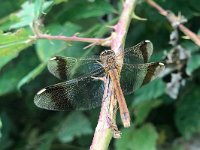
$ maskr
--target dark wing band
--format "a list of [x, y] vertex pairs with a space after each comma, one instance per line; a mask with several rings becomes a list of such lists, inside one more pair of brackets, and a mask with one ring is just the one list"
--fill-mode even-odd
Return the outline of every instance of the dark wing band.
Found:
[[144, 40], [146, 41], [143, 41], [132, 47], [128, 48], [127, 47], [124, 51], [124, 63], [133, 64], [138, 64], [147, 63], [149, 60], [153, 52], [153, 44], [148, 40]]
[[120, 81], [122, 90], [123, 90], [124, 94], [130, 94], [143, 85], [147, 84], [148, 83], [157, 77], [161, 71], [163, 71], [165, 67], [163, 63], [157, 62], [153, 63], [149, 63], [132, 65], [130, 64], [124, 64], [122, 68]]
[[48, 69], [53, 75], [59, 79], [64, 80], [68, 80], [72, 78], [78, 77], [89, 73], [93, 71], [94, 70], [98, 69], [102, 67], [98, 62], [97, 64], [97, 59], [77, 59], [72, 57], [54, 56], [56, 57], [52, 57], [48, 62]]
[[[103, 95], [104, 89], [104, 82], [91, 78], [91, 76], [86, 76], [84, 77], [75, 79], [49, 86], [41, 90], [36, 94], [34, 98], [34, 102], [38, 107], [50, 110], [82, 110], [91, 109], [97, 107], [101, 105], [101, 100]], [[103, 68], [98, 70], [94, 71], [91, 75], [95, 77], [104, 76], [104, 72]]]

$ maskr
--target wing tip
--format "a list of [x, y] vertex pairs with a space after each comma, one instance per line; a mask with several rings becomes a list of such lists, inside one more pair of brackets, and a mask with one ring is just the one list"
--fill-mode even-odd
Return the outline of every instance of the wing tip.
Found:
[[39, 95], [46, 91], [46, 88], [41, 89], [40, 91], [38, 91], [36, 95]]
[[55, 60], [58, 58], [55, 56], [51, 58], [48, 60], [52, 60], [50, 61]]
[[144, 40], [144, 42], [146, 45], [147, 47], [148, 45], [148, 49], [151, 50], [153, 49], [153, 43], [149, 40]]
[[159, 62], [158, 61], [158, 65], [155, 69], [154, 76], [156, 76], [152, 79], [154, 79], [158, 76], [159, 76], [161, 72], [165, 69], [165, 65], [163, 63]]
[[145, 43], [151, 43], [151, 41], [149, 40], [144, 40]]
[[35, 105], [39, 108], [49, 110], [50, 110], [52, 109], [47, 106], [49, 105], [46, 105], [47, 103], [45, 99], [44, 100], [42, 96], [41, 98], [41, 94], [46, 91], [45, 87], [44, 89], [42, 89], [39, 91], [37, 93], [34, 98], [34, 101], [33, 101]]

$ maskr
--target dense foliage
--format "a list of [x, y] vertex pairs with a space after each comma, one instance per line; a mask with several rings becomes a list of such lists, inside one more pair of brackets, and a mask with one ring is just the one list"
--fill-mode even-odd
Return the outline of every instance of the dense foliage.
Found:
[[[106, 26], [115, 24], [121, 11], [121, 1], [107, 0], [66, 0], [32, 1], [20, 0], [16, 1], [10, 0], [0, 0], [0, 13], [0, 150], [13, 149], [35, 149], [47, 150], [68, 149], [88, 149], [91, 143], [93, 135], [98, 119], [100, 108], [87, 111], [56, 112], [44, 110], [36, 107], [33, 102], [33, 98], [37, 91], [46, 86], [55, 83], [60, 82], [48, 72], [46, 65], [48, 59], [55, 55], [72, 56], [77, 58], [88, 55], [98, 54], [105, 48], [97, 46], [84, 50], [82, 49], [88, 44], [77, 42], [70, 42], [39, 39], [35, 40], [30, 26], [34, 20], [40, 18], [43, 24], [42, 31], [52, 35], [62, 35], [71, 36], [78, 32], [80, 37], [107, 37], [112, 30]], [[173, 74], [177, 74], [183, 71], [188, 75], [175, 78], [175, 85], [181, 85], [172, 90], [178, 90], [178, 94], [172, 96], [169, 94], [175, 92], [166, 89], [166, 83], [172, 75], [171, 72], [162, 79], [158, 79], [147, 85], [141, 88], [131, 95], [126, 98], [132, 118], [132, 126], [124, 130], [118, 115], [117, 119], [118, 125], [122, 133], [121, 139], [113, 139], [110, 145], [110, 149], [125, 150], [148, 150], [165, 149], [184, 150], [195, 146], [200, 149], [199, 141], [200, 137], [199, 133], [200, 129], [200, 54], [199, 47], [179, 32], [180, 38], [178, 42], [185, 50], [189, 55], [186, 61], [186, 65], [180, 70], [173, 71]], [[126, 47], [132, 46], [141, 41], [147, 39], [151, 40], [154, 45], [153, 61], [163, 60], [173, 47], [169, 43], [169, 38], [170, 34], [173, 30], [168, 21], [144, 1], [140, 1], [136, 7], [135, 14], [148, 20], [133, 19], [129, 29], [126, 41]], [[180, 12], [189, 20], [185, 25], [198, 35], [200, 24], [200, 0], [158, 0], [157, 2], [166, 9], [173, 11], [176, 15]], [[170, 97], [177, 97], [174, 99]]]

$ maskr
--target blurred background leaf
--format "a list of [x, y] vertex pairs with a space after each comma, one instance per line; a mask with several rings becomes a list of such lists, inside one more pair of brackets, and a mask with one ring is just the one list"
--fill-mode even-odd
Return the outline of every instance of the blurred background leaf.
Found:
[[[41, 61], [45, 62], [46, 61], [53, 56], [57, 55], [62, 51], [67, 50], [65, 51], [70, 51], [70, 43], [66, 43], [65, 41], [52, 41], [45, 39], [46, 40], [41, 40], [37, 41], [36, 45], [36, 49], [38, 56], [39, 57]], [[63, 26], [62, 26], [58, 24], [53, 24], [50, 26], [49, 26], [46, 28], [49, 33], [53, 35], [62, 35], [71, 36], [79, 31], [80, 31], [80, 26], [74, 24], [69, 22], [68, 22]], [[77, 49], [79, 49], [78, 47]]]
[[[82, 135], [92, 134], [93, 131], [90, 124], [89, 120], [82, 114], [78, 112], [73, 112], [75, 113], [70, 114], [62, 123], [61, 127], [58, 130], [58, 138], [61, 142], [65, 143], [70, 142], [75, 138], [80, 137]], [[73, 120], [76, 119], [76, 121]], [[83, 128], [84, 126], [84, 130]]]
[[[14, 92], [16, 89], [17, 91], [17, 85], [18, 83], [21, 79], [23, 77], [37, 65], [37, 58], [35, 54], [34, 56], [34, 52], [28, 51], [26, 52], [25, 52], [18, 57], [15, 62], [12, 62], [5, 67], [0, 71], [0, 95], [5, 95], [3, 94]], [[14, 64], [14, 69], [13, 67]]]
[[[0, 150], [12, 149], [45, 150], [69, 149], [79, 150], [88, 149], [92, 141], [93, 135], [97, 122], [100, 110], [99, 108], [88, 111], [76, 112], [72, 111], [68, 112], [54, 112], [37, 108], [33, 102], [33, 98], [37, 91], [49, 85], [60, 82], [48, 72], [46, 65], [48, 59], [56, 55], [80, 58], [99, 54], [99, 53], [106, 48], [98, 46], [83, 50], [87, 43], [58, 41], [45, 39], [35, 40], [33, 34], [31, 27], [33, 21], [39, 21], [42, 32], [52, 35], [59, 35], [72, 36], [76, 34], [80, 37], [97, 37], [101, 38], [108, 37], [112, 31], [108, 26], [115, 25], [118, 20], [122, 5], [121, 1], [107, 0], [21, 0], [14, 2], [11, 0], [0, 0], [0, 99]], [[185, 150], [192, 147], [198, 147], [200, 131], [199, 126], [200, 107], [199, 103], [200, 65], [200, 49], [189, 39], [180, 38], [179, 43], [190, 55], [185, 67], [186, 71], [190, 76], [184, 78], [184, 84], [181, 84], [177, 99], [173, 100], [166, 93], [166, 82], [161, 79], [156, 80], [135, 91], [132, 95], [126, 96], [131, 116], [132, 124], [131, 128], [124, 130], [119, 120], [118, 126], [122, 133], [121, 139], [111, 142], [109, 149], [146, 150]], [[167, 53], [173, 48], [169, 43], [169, 38], [170, 34], [173, 30], [168, 21], [144, 1], [140, 1], [136, 7], [135, 14], [141, 18], [147, 18], [146, 22], [135, 19], [131, 22], [126, 41], [126, 47], [132, 46], [143, 40], [151, 40], [154, 45], [154, 53], [151, 60], [156, 61], [162, 60], [167, 56], [163, 53]], [[161, 6], [178, 14], [179, 12], [189, 19], [185, 25], [195, 33], [199, 33], [200, 29], [200, 0], [194, 0], [189, 1], [185, 0], [168, 1], [156, 0]], [[170, 77], [165, 79], [170, 81]], [[173, 73], [177, 73], [176, 69]]]
[[123, 149], [124, 150], [136, 150], [140, 149], [141, 150], [156, 150], [156, 141], [158, 137], [157, 133], [153, 125], [149, 124], [144, 124], [143, 126], [137, 129], [133, 128], [133, 127], [129, 129], [123, 129], [122, 132], [123, 138], [117, 140], [115, 144], [116, 149], [119, 150]]
[[0, 36], [0, 69], [11, 60], [16, 57], [17, 57], [20, 52], [32, 44], [31, 40], [29, 38], [29, 34], [27, 30], [23, 29], [20, 29], [14, 33], [7, 33], [5, 34], [1, 33]]
[[51, 6], [52, 2], [48, 1], [43, 3], [38, 0], [35, 1], [35, 6], [33, 3], [26, 1], [26, 2], [22, 4], [22, 6], [21, 10], [16, 13], [17, 14], [12, 14], [12, 18], [11, 22], [12, 20], [12, 26], [11, 24], [10, 29], [15, 29], [31, 25], [34, 20], [35, 19], [39, 17], [41, 13], [47, 9], [47, 8]]
[[199, 132], [200, 130], [200, 120], [197, 118], [199, 118], [200, 110], [199, 92], [200, 88], [198, 87], [192, 87], [193, 88], [187, 90], [191, 90], [189, 92], [189, 94], [187, 94], [181, 98], [181, 100], [177, 105], [176, 113], [175, 114], [175, 118], [176, 124], [180, 132], [187, 138], [191, 138], [193, 134]]
[[35, 69], [30, 72], [25, 76], [18, 82], [17, 88], [20, 90], [21, 87], [25, 84], [29, 82], [35, 78], [43, 71], [46, 66], [46, 63], [41, 63], [43, 64], [38, 65]]
[[139, 103], [143, 103], [143, 102], [158, 98], [160, 96], [164, 94], [165, 90], [165, 86], [164, 82], [160, 79], [157, 79], [142, 87], [138, 90], [135, 93], [133, 104], [133, 105], [137, 105]]

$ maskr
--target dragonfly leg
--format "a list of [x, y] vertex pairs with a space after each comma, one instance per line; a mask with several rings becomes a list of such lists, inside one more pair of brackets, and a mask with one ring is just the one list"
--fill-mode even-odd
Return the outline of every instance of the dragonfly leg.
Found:
[[115, 125], [117, 124], [112, 124], [112, 127], [111, 125], [113, 132], [113, 137], [116, 138], [120, 138], [122, 133], [120, 132], [122, 131], [119, 131], [117, 126]]
[[110, 117], [108, 117], [108, 122], [113, 132], [113, 137], [116, 138], [120, 138], [121, 136], [121, 132], [119, 131], [117, 126], [115, 122], [112, 121]]

